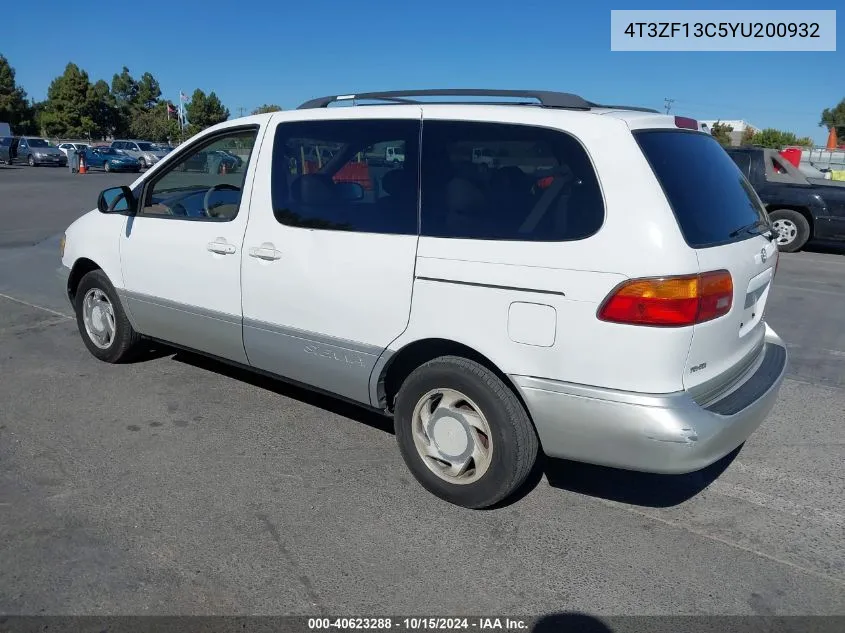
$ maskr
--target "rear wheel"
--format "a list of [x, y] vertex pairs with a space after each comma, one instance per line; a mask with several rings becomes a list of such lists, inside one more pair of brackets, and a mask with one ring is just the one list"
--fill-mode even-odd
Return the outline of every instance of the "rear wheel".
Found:
[[74, 302], [78, 327], [84, 343], [93, 356], [105, 362], [118, 363], [130, 359], [138, 349], [141, 339], [132, 327], [124, 311], [114, 288], [102, 270], [94, 270], [83, 276], [77, 288]]
[[795, 252], [804, 246], [810, 237], [810, 225], [805, 216], [799, 212], [792, 209], [779, 209], [769, 213], [772, 224], [777, 234], [776, 242], [780, 251], [785, 252]]
[[527, 412], [511, 389], [495, 374], [479, 363], [461, 357], [445, 356], [428, 362], [414, 370], [404, 382], [397, 396], [394, 419], [397, 441], [405, 463], [422, 486], [435, 495], [451, 503], [469, 508], [484, 508], [494, 505], [510, 496], [524, 483], [536, 461], [540, 445]]

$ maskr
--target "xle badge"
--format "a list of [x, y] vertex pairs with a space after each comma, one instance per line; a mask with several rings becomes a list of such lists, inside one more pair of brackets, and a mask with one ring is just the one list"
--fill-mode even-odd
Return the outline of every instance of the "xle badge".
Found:
[[304, 352], [349, 365], [355, 365], [364, 367], [364, 360], [359, 356], [352, 353], [338, 352], [332, 349], [313, 345], [305, 345]]

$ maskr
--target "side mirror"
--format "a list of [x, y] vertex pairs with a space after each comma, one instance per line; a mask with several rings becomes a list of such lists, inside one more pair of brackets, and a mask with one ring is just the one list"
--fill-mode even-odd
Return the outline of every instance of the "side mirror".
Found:
[[116, 213], [126, 213], [135, 214], [137, 203], [131, 190], [126, 186], [120, 186], [118, 187], [110, 188], [102, 191], [99, 196], [97, 205], [100, 212], [105, 214]]
[[362, 185], [356, 182], [343, 182], [335, 184], [335, 188], [336, 192], [339, 198], [344, 201], [356, 201], [364, 198], [364, 189]]

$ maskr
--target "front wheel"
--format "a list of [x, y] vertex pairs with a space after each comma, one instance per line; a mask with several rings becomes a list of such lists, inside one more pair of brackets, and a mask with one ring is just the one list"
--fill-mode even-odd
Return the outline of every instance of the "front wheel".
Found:
[[444, 356], [425, 363], [412, 372], [400, 389], [396, 401], [394, 420], [396, 436], [402, 456], [409, 469], [422, 486], [435, 495], [451, 503], [468, 508], [490, 507], [512, 495], [525, 481], [536, 463], [539, 447], [537, 436], [527, 412], [512, 390], [494, 373], [478, 363], [461, 357]]
[[134, 331], [124, 311], [114, 288], [102, 270], [94, 270], [83, 276], [77, 288], [74, 302], [78, 328], [84, 343], [93, 356], [105, 362], [112, 363], [119, 363], [131, 358], [140, 346], [140, 336]]
[[810, 238], [811, 232], [809, 223], [805, 216], [799, 212], [791, 209], [779, 209], [769, 213], [772, 225], [777, 235], [776, 242], [780, 252], [794, 252], [800, 250]]
[[36, 163], [33, 155], [29, 155], [27, 162], [30, 167], [35, 167], [36, 165]]
[[111, 168], [109, 163], [105, 161], [104, 166], [104, 171], [109, 172], [111, 172]]
[[138, 161], [142, 170], [147, 168], [146, 160], [143, 158], [139, 158]]

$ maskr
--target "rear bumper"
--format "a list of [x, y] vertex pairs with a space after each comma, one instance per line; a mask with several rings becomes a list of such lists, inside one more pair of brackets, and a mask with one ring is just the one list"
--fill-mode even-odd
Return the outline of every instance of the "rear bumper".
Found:
[[786, 370], [788, 357], [785, 344], [767, 324], [763, 350], [753, 366], [716, 402], [699, 404], [686, 392], [653, 395], [619, 391], [522, 376], [510, 376], [521, 391], [535, 424], [544, 452], [549, 456], [645, 472], [676, 474], [692, 472], [708, 466], [732, 451], [746, 440], [764, 420], [775, 404]]

